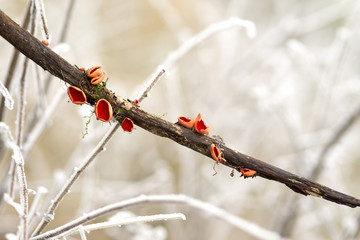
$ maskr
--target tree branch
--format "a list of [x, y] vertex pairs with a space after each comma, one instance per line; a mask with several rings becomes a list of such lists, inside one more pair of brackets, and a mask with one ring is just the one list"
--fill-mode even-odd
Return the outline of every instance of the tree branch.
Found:
[[192, 131], [154, 116], [142, 110], [130, 101], [116, 95], [106, 88], [95, 91], [95, 87], [88, 82], [84, 73], [69, 63], [50, 49], [44, 45], [37, 39], [14, 22], [0, 10], [0, 34], [4, 38], [26, 56], [31, 59], [45, 70], [69, 84], [79, 87], [86, 93], [89, 104], [94, 105], [99, 98], [106, 98], [111, 104], [115, 113], [114, 117], [117, 121], [121, 122], [124, 117], [128, 117], [132, 119], [136, 125], [156, 135], [168, 138], [180, 144], [211, 158], [210, 149], [212, 142], [222, 149], [222, 152], [225, 159], [221, 163], [238, 171], [242, 168], [248, 168], [256, 171], [258, 176], [283, 183], [295, 192], [305, 195], [310, 195], [322, 198], [336, 203], [354, 207], [360, 206], [360, 200], [336, 191], [317, 183], [301, 177], [236, 151], [227, 147], [212, 136], [200, 135]]

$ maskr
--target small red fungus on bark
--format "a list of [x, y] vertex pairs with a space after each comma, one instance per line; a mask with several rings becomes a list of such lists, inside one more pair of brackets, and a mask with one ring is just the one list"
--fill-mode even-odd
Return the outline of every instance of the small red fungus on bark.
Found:
[[87, 100], [85, 93], [79, 88], [74, 86], [69, 86], [67, 92], [70, 99], [74, 104], [84, 104]]
[[46, 46], [50, 45], [49, 44], [49, 42], [45, 40], [42, 40], [42, 43]]
[[134, 126], [133, 122], [130, 118], [126, 118], [122, 121], [121, 126], [123, 130], [128, 132], [132, 132]]
[[200, 112], [195, 120], [194, 127], [196, 132], [200, 133], [201, 134], [207, 134], [209, 133], [211, 128], [208, 125], [207, 127], [201, 117], [201, 116]]
[[103, 72], [101, 73], [95, 77], [93, 77], [90, 81], [90, 82], [92, 85], [96, 85], [100, 83], [104, 80], [105, 76], [105, 72]]
[[139, 104], [139, 102], [136, 98], [134, 101], [134, 104], [138, 106]]
[[222, 154], [218, 147], [215, 146], [215, 144], [211, 144], [210, 149], [211, 155], [213, 158], [214, 159], [219, 163], [220, 163], [222, 159], [221, 158], [221, 154]]
[[178, 123], [183, 126], [187, 128], [192, 129], [194, 125], [194, 119], [190, 119], [183, 116], [179, 116], [181, 117], [178, 117]]
[[243, 174], [241, 175], [245, 177], [243, 178], [254, 177], [255, 177], [256, 172], [255, 170], [251, 170], [246, 168], [242, 168], [241, 170], [240, 168], [240, 172]]
[[89, 78], [93, 78], [97, 76], [101, 73], [101, 66], [93, 66], [95, 67], [91, 67], [88, 71], [87, 74]]
[[106, 99], [102, 98], [103, 99], [98, 100], [95, 106], [95, 114], [98, 119], [105, 122], [109, 122], [112, 118], [113, 114], [112, 106], [111, 105]]

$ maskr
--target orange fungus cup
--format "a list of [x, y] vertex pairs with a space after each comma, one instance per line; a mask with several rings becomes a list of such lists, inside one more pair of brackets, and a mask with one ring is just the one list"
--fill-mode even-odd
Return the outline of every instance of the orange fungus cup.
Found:
[[122, 129], [127, 132], [132, 132], [134, 126], [133, 122], [130, 118], [126, 118], [122, 121], [121, 125]]
[[85, 93], [79, 88], [74, 86], [69, 86], [67, 92], [70, 99], [74, 104], [84, 104], [87, 100]]
[[242, 168], [241, 170], [240, 168], [240, 171], [244, 177], [245, 178], [251, 177], [255, 177], [256, 172], [255, 170], [251, 170], [246, 168]]
[[90, 81], [90, 82], [92, 85], [96, 85], [100, 83], [104, 80], [106, 74], [104, 73], [106, 72], [103, 72], [101, 73], [95, 77], [93, 77]]
[[201, 134], [207, 134], [209, 133], [211, 128], [208, 125], [207, 127], [201, 117], [201, 116], [200, 112], [195, 120], [194, 127], [195, 131]]
[[218, 149], [219, 148], [214, 145], [216, 144], [211, 144], [210, 149], [211, 155], [213, 158], [214, 159], [219, 163], [221, 162], [221, 151]]
[[179, 116], [181, 117], [178, 117], [178, 123], [183, 126], [187, 128], [188, 128], [192, 129], [194, 125], [194, 119], [190, 119], [183, 116]]
[[42, 43], [46, 46], [50, 45], [49, 44], [49, 42], [45, 40], [42, 40]]
[[92, 67], [88, 70], [87, 75], [89, 78], [93, 78], [101, 74], [101, 66], [96, 66]]
[[113, 113], [112, 107], [111, 105], [106, 99], [102, 98], [103, 99], [98, 100], [95, 106], [95, 114], [98, 119], [104, 122], [108, 122], [112, 119]]

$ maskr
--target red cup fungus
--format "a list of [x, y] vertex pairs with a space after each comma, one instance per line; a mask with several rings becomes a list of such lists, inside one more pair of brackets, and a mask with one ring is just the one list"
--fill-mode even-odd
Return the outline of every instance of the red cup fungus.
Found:
[[243, 177], [244, 175], [244, 178], [253, 177], [255, 177], [256, 172], [255, 170], [251, 170], [246, 168], [241, 168], [240, 171]]
[[215, 144], [211, 144], [210, 149], [211, 155], [213, 158], [214, 159], [219, 163], [220, 163], [222, 159], [221, 158], [222, 153], [221, 152], [218, 147], [215, 146]]
[[77, 104], [84, 104], [87, 100], [85, 93], [79, 88], [74, 86], [69, 86], [67, 92], [70, 99], [72, 103]]
[[106, 99], [102, 98], [103, 99], [98, 100], [95, 106], [95, 114], [98, 119], [104, 122], [108, 122], [112, 119], [113, 113], [112, 107], [111, 105]]
[[181, 117], [178, 117], [178, 123], [183, 126], [187, 128], [192, 129], [194, 125], [194, 119], [190, 119], [183, 116], [179, 116]]
[[195, 131], [201, 134], [207, 134], [209, 133], [211, 128], [208, 125], [207, 127], [201, 117], [201, 116], [200, 112], [195, 120], [194, 127]]
[[94, 77], [90, 80], [90, 82], [92, 85], [96, 85], [100, 83], [104, 80], [105, 76], [105, 72], [103, 72], [98, 75]]
[[42, 40], [42, 43], [46, 46], [50, 45], [49, 44], [49, 42], [45, 40]]
[[96, 66], [92, 67], [88, 70], [87, 75], [89, 78], [93, 78], [101, 74], [101, 66]]
[[134, 126], [133, 122], [130, 118], [126, 118], [122, 121], [121, 125], [122, 129], [127, 132], [132, 132]]

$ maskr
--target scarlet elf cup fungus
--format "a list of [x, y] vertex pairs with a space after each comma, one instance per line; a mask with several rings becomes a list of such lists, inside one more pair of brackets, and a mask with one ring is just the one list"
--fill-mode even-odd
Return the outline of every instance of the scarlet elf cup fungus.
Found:
[[183, 126], [187, 128], [192, 129], [194, 125], [194, 119], [190, 119], [183, 116], [179, 116], [181, 117], [178, 117], [178, 123]]
[[42, 40], [42, 43], [46, 46], [50, 45], [49, 44], [49, 42], [45, 40]]
[[67, 92], [70, 99], [74, 104], [84, 104], [87, 100], [85, 93], [79, 88], [74, 86], [69, 86]]
[[201, 116], [200, 112], [195, 120], [194, 127], [195, 131], [201, 134], [207, 134], [209, 133], [211, 128], [208, 125], [207, 127], [201, 117]]
[[128, 132], [132, 132], [134, 126], [133, 122], [130, 118], [126, 118], [122, 121], [121, 126], [123, 130]]
[[95, 106], [95, 114], [98, 119], [104, 122], [108, 122], [112, 119], [113, 113], [112, 107], [111, 105], [106, 99], [102, 98], [103, 99], [98, 100]]
[[254, 177], [255, 177], [256, 172], [255, 170], [251, 170], [246, 168], [242, 168], [241, 170], [240, 168], [240, 172], [243, 174], [241, 175], [245, 177], [243, 178]]
[[105, 72], [103, 72], [101, 73], [95, 77], [93, 77], [90, 81], [90, 82], [92, 85], [96, 85], [100, 83], [104, 80], [105, 76]]
[[211, 144], [210, 149], [211, 155], [213, 158], [214, 159], [219, 163], [220, 163], [222, 159], [221, 158], [221, 154], [222, 154], [218, 147], [215, 146], [215, 144]]
[[92, 67], [88, 70], [87, 75], [89, 78], [93, 78], [101, 74], [101, 66], [96, 66]]

